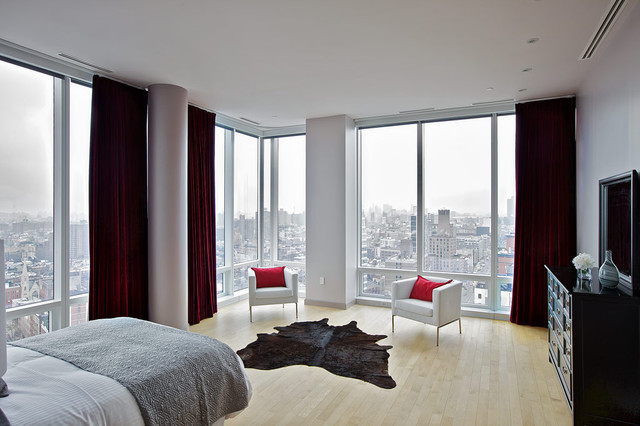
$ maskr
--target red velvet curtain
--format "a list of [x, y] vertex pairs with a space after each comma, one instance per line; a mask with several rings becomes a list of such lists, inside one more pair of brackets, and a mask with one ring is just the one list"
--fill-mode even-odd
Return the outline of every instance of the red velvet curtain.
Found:
[[200, 109], [189, 105], [188, 112], [188, 320], [191, 325], [198, 323], [205, 318], [212, 317], [217, 310], [216, 287], [215, 203], [214, 190], [215, 114]]
[[147, 164], [147, 141], [146, 134], [147, 112], [147, 92], [104, 78], [95, 76], [93, 80], [89, 177], [89, 200], [90, 252], [91, 266], [89, 300], [89, 319], [127, 316], [148, 319]]
[[515, 323], [545, 327], [547, 323], [547, 290], [545, 265], [569, 265], [576, 252], [576, 154], [575, 131], [575, 97], [516, 104], [516, 220], [515, 259], [511, 321]]

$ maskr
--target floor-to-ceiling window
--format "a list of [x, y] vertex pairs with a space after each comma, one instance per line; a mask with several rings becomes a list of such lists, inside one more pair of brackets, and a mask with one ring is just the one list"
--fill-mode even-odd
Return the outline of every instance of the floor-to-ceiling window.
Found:
[[361, 296], [390, 297], [391, 281], [416, 274], [453, 277], [463, 282], [463, 305], [498, 310], [510, 309], [513, 268], [515, 210], [515, 136], [513, 115], [489, 114], [477, 117], [416, 122], [407, 124], [359, 129], [360, 255], [359, 275]]
[[74, 296], [87, 294], [89, 289], [90, 260], [89, 253], [89, 167], [91, 107], [91, 88], [72, 82], [70, 86], [70, 136], [69, 159], [69, 209], [70, 213], [69, 236], [69, 294], [71, 298], [69, 325], [75, 325], [88, 320], [88, 303]]
[[[361, 238], [360, 263], [363, 268], [376, 268], [368, 272], [363, 271], [361, 278], [361, 291], [363, 295], [390, 297], [391, 282], [404, 276], [400, 270], [417, 271], [416, 219], [417, 209], [417, 124], [360, 129], [361, 181]], [[384, 270], [396, 270], [385, 274]]]
[[499, 288], [498, 304], [501, 309], [511, 309], [512, 288], [514, 268], [515, 236], [515, 199], [516, 195], [515, 188], [515, 115], [504, 115], [497, 118], [497, 178], [498, 182], [497, 203], [498, 228], [497, 237], [497, 284]]
[[305, 178], [306, 168], [305, 162], [306, 152], [306, 139], [303, 135], [276, 138], [272, 141], [277, 144], [277, 167], [272, 167], [277, 180], [277, 186], [273, 185], [277, 195], [277, 202], [274, 207], [278, 213], [275, 217], [275, 228], [277, 232], [277, 249], [276, 264], [285, 265], [298, 272], [299, 285], [301, 290], [305, 288], [306, 236], [306, 218], [305, 211], [306, 199]]
[[216, 204], [217, 284], [219, 297], [231, 296], [246, 289], [248, 285], [248, 268], [256, 266], [285, 265], [299, 272], [299, 284], [304, 290], [306, 244], [305, 219], [305, 135], [273, 137], [260, 137], [261, 130], [255, 128], [255, 136], [229, 127], [218, 125], [216, 129]]
[[225, 277], [225, 273], [220, 270], [228, 265], [226, 261], [227, 257], [225, 248], [225, 226], [226, 222], [225, 207], [225, 164], [226, 144], [225, 142], [227, 130], [216, 126], [215, 131], [214, 166], [214, 184], [215, 196], [216, 246], [216, 289], [218, 294], [225, 294], [227, 289]]
[[451, 272], [475, 276], [463, 281], [462, 304], [487, 306], [488, 290], [491, 262], [491, 116], [471, 119], [423, 123], [424, 169], [424, 241], [425, 253], [423, 267], [425, 272]]
[[88, 246], [88, 163], [91, 98], [91, 89], [84, 83], [74, 82], [67, 76], [50, 71], [0, 60], [0, 169], [2, 176], [0, 187], [0, 237], [4, 246], [4, 271], [8, 340], [14, 340], [86, 321], [89, 265]]
[[234, 292], [248, 287], [247, 271], [250, 265], [258, 262], [258, 166], [258, 158], [259, 138], [235, 131], [233, 141], [233, 153], [234, 157], [233, 176], [234, 181], [233, 192], [234, 203], [233, 224], [233, 253], [234, 275]]

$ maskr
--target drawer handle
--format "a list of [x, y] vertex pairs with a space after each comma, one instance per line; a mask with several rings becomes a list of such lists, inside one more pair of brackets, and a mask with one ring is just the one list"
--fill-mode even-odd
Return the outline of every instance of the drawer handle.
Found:
[[556, 347], [556, 343], [557, 342], [553, 341], [551, 342], [552, 346]]
[[569, 374], [569, 372], [565, 366], [562, 366], [562, 369], [565, 374]]

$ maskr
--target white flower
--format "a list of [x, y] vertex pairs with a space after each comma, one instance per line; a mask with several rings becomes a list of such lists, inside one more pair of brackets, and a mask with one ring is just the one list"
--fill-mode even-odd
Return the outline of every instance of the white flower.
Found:
[[596, 266], [594, 259], [590, 255], [586, 253], [580, 253], [575, 257], [574, 257], [572, 262], [577, 270], [583, 270], [591, 268]]

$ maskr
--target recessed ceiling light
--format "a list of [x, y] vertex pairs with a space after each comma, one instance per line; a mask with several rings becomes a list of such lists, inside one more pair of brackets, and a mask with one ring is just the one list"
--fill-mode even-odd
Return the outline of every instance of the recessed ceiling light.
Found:
[[524, 72], [529, 72], [533, 70], [533, 68], [527, 67], [529, 68], [525, 68], [521, 71]]
[[531, 38], [526, 41], [529, 44], [533, 44], [539, 41], [539, 38], [535, 37], [533, 38]]
[[528, 90], [525, 88], [521, 89], [519, 89], [518, 92], [524, 92]]
[[494, 87], [487, 87], [486, 90], [489, 91], [493, 91], [494, 89]]

